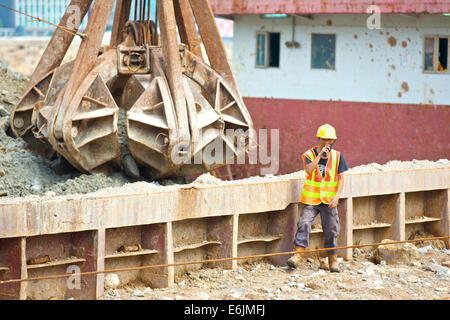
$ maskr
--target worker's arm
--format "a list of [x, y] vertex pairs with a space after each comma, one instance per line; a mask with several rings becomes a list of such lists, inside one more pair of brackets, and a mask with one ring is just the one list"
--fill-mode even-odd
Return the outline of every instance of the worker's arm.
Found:
[[305, 170], [307, 175], [310, 175], [314, 171], [317, 166], [319, 162], [321, 157], [326, 150], [326, 152], [330, 152], [330, 150], [329, 145], [326, 145], [320, 152], [316, 158], [312, 162], [307, 165], [306, 166]]
[[344, 184], [344, 173], [340, 173], [339, 175], [338, 173], [338, 189], [335, 196], [332, 199], [329, 205], [330, 208], [336, 208], [339, 202], [339, 201]]

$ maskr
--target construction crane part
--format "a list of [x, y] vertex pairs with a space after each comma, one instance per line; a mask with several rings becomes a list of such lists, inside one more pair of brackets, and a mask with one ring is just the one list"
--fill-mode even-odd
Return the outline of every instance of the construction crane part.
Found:
[[[255, 134], [251, 118], [240, 94], [208, 0], [72, 0], [68, 7], [78, 6], [82, 18], [91, 10], [84, 36], [75, 60], [61, 64], [76, 32], [69, 33], [63, 28], [56, 29], [29, 82], [26, 91], [10, 117], [13, 134], [24, 139], [30, 149], [47, 158], [54, 158], [57, 152], [81, 172], [109, 174], [127, 165], [139, 169], [135, 177], [142, 176], [154, 179], [172, 176], [189, 176], [214, 170], [249, 152], [255, 146]], [[125, 150], [120, 142], [119, 109], [126, 111], [126, 145]], [[102, 47], [102, 40], [115, 3], [115, 11], [110, 44]], [[66, 26], [71, 16], [67, 10], [59, 25]]]

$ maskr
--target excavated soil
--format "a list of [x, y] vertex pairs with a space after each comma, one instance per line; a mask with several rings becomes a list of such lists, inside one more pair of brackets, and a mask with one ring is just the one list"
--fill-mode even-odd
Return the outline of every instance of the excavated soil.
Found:
[[[331, 273], [327, 270], [321, 269], [318, 258], [309, 258], [296, 270], [286, 266], [276, 266], [264, 261], [240, 264], [236, 271], [219, 268], [207, 268], [187, 273], [175, 279], [174, 288], [152, 289], [139, 281], [115, 288], [107, 287], [101, 300], [429, 300], [450, 298], [450, 250], [442, 249], [443, 241], [435, 241], [433, 245], [416, 243], [420, 258], [407, 264], [394, 264], [386, 265], [383, 260], [379, 265], [374, 262], [373, 251], [354, 249], [353, 260], [345, 261], [339, 258], [340, 273]], [[430, 235], [418, 233], [417, 238], [422, 238]]]
[[[58, 159], [50, 161], [30, 152], [22, 139], [12, 137], [9, 127], [9, 115], [19, 100], [28, 80], [19, 74], [10, 71], [4, 64], [0, 64], [0, 196], [5, 197], [22, 197], [30, 195], [43, 195], [47, 193], [57, 195], [94, 192], [102, 188], [122, 186], [130, 181], [120, 172], [109, 177], [102, 175], [87, 175], [78, 173], [69, 165]], [[61, 175], [61, 168], [65, 172]]]

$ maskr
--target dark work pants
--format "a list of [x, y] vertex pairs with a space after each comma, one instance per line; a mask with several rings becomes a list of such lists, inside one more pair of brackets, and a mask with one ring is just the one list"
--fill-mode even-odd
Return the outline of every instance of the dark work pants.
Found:
[[[340, 230], [339, 218], [337, 208], [330, 209], [327, 204], [321, 203], [323, 204], [312, 206], [314, 205], [304, 205], [298, 224], [298, 227], [294, 242], [295, 246], [308, 247], [312, 223], [318, 214], [320, 213], [323, 232], [325, 240], [324, 243], [324, 248], [330, 248], [337, 247], [337, 240]], [[333, 254], [337, 253], [337, 250], [329, 250], [328, 253]]]

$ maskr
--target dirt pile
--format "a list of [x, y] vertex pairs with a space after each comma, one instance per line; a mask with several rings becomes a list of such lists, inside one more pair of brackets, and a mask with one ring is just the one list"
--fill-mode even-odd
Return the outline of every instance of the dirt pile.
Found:
[[[446, 249], [445, 242], [442, 240], [427, 240], [423, 241], [417, 242], [414, 243], [416, 247], [421, 248], [430, 246], [439, 249]], [[422, 239], [429, 238], [433, 238], [434, 236], [433, 234], [419, 230], [418, 230], [413, 233], [412, 233], [408, 239], [409, 240]]]
[[[19, 101], [22, 94], [25, 89], [28, 79], [20, 74], [12, 71], [5, 63], [0, 60], [0, 108], [5, 110], [0, 112], [0, 116], [3, 117], [8, 116], [14, 108], [14, 107]], [[6, 109], [7, 113], [4, 112]]]
[[82, 174], [70, 169], [62, 174], [57, 170], [60, 166], [61, 159], [50, 161], [28, 151], [25, 142], [21, 139], [12, 137], [9, 129], [10, 113], [18, 102], [26, 86], [28, 79], [17, 73], [10, 70], [7, 65], [0, 61], [0, 197], [22, 197], [30, 195], [38, 195], [51, 194], [58, 195], [95, 192], [100, 189], [111, 187], [118, 187], [130, 182], [123, 174], [118, 173], [108, 177], [102, 174], [90, 175]]
[[0, 194], [5, 197], [22, 197], [30, 195], [43, 195], [47, 193], [58, 195], [63, 195], [81, 193], [88, 193], [109, 187], [118, 187], [129, 182], [125, 176], [119, 173], [108, 177], [104, 175], [100, 174], [91, 175], [81, 174], [75, 171], [63, 174], [57, 173], [55, 169], [59, 159], [50, 161], [35, 154], [25, 148], [25, 142], [21, 139], [15, 139], [7, 135], [4, 130], [0, 130]]
[[372, 163], [351, 168], [346, 173], [363, 173], [385, 171], [413, 170], [417, 169], [438, 168], [450, 168], [450, 161], [447, 159], [441, 159], [435, 162], [427, 160], [417, 160], [415, 159], [411, 161], [400, 161], [396, 160], [390, 161], [385, 164]]

